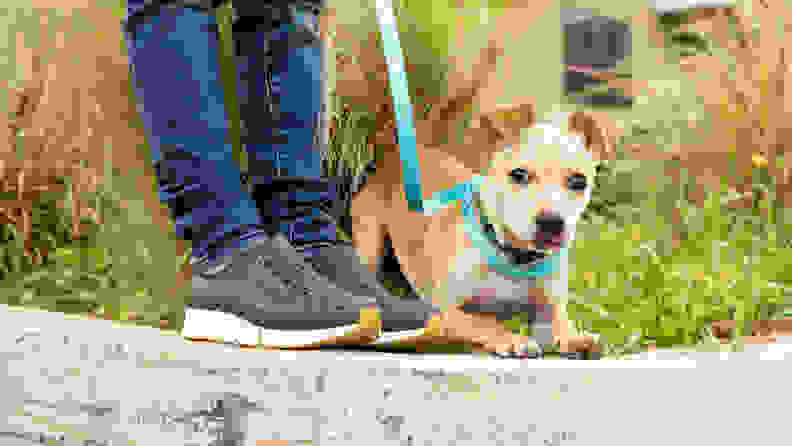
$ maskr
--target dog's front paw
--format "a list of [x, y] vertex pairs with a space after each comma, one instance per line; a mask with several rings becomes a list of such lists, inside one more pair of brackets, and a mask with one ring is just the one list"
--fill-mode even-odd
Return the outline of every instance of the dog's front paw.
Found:
[[498, 358], [507, 359], [541, 359], [544, 355], [543, 349], [536, 342], [528, 342], [530, 343], [521, 344], [513, 349], [503, 349], [492, 352], [492, 355]]
[[571, 352], [560, 352], [561, 358], [571, 360], [599, 360], [601, 357], [600, 352], [596, 351], [575, 351]]
[[597, 360], [601, 358], [601, 350], [596, 338], [592, 336], [579, 336], [566, 339], [564, 342], [556, 340], [556, 346], [560, 347], [559, 355], [563, 358], [573, 360], [582, 360], [586, 359]]

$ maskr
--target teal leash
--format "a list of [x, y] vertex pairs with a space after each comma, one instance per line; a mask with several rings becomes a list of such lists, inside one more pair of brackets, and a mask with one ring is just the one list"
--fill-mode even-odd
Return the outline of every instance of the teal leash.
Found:
[[400, 157], [402, 162], [404, 187], [409, 209], [416, 211], [423, 211], [423, 203], [420, 185], [420, 176], [417, 155], [415, 130], [412, 118], [412, 109], [403, 61], [403, 57], [394, 15], [390, 0], [377, 0], [377, 10], [386, 61], [388, 66], [390, 88], [393, 99], [396, 118], [399, 149]]

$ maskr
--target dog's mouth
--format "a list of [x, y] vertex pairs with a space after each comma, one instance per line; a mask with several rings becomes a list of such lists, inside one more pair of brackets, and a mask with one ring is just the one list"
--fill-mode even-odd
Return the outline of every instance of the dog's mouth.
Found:
[[[506, 229], [504, 234], [498, 234], [494, 226], [484, 220], [480, 220], [481, 229], [488, 237], [490, 245], [511, 265], [529, 265], [541, 260], [551, 255], [559, 250], [566, 244], [568, 236], [565, 231], [544, 231], [540, 228], [536, 233], [534, 240], [532, 240], [534, 247], [521, 247], [515, 246], [508, 240], [520, 240], [517, 235]], [[475, 204], [480, 215], [483, 215], [483, 210], [481, 204], [480, 198], [476, 197]]]
[[558, 234], [538, 233], [535, 240], [536, 248], [523, 248], [515, 247], [507, 242], [502, 243], [499, 241], [494, 228], [492, 224], [484, 224], [483, 229], [486, 234], [491, 234], [490, 243], [499, 253], [505, 257], [509, 264], [516, 265], [529, 265], [545, 258], [552, 253], [563, 247], [566, 237], [565, 233]]
[[536, 244], [538, 249], [545, 250], [549, 250], [554, 251], [559, 249], [563, 246], [566, 241], [567, 237], [566, 233], [562, 232], [560, 233], [542, 232], [538, 232], [534, 241]]

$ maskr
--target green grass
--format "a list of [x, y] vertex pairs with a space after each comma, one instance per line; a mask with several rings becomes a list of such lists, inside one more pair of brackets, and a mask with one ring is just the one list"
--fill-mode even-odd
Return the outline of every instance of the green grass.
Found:
[[[769, 190], [769, 200], [748, 211], [730, 211], [717, 202], [729, 191], [716, 193], [704, 210], [692, 207], [684, 199], [684, 186], [664, 183], [662, 163], [638, 163], [622, 158], [609, 163], [598, 176], [594, 200], [579, 228], [579, 235], [572, 252], [574, 263], [570, 281], [570, 315], [579, 330], [599, 334], [610, 358], [645, 348], [650, 342], [662, 347], [685, 348], [718, 348], [706, 328], [709, 321], [721, 319], [747, 320], [772, 317], [789, 305], [792, 286], [792, 250], [789, 239], [792, 221], [772, 198], [773, 186], [765, 169], [756, 169], [756, 187]], [[116, 320], [129, 310], [144, 315], [144, 322], [153, 324], [160, 318], [168, 318], [172, 329], [180, 327], [183, 307], [179, 301], [167, 302], [152, 298], [168, 285], [166, 275], [153, 287], [147, 272], [158, 270], [172, 271], [184, 257], [152, 254], [164, 235], [143, 237], [143, 246], [123, 242], [126, 234], [137, 234], [140, 227], [128, 223], [139, 218], [140, 208], [120, 208], [119, 197], [135, 197], [118, 177], [96, 195], [108, 223], [101, 228], [89, 222], [84, 241], [69, 241], [70, 223], [67, 212], [54, 207], [55, 200], [64, 197], [54, 194], [38, 203], [33, 221], [38, 245], [51, 247], [55, 253], [47, 264], [35, 267], [23, 256], [20, 242], [12, 227], [0, 226], [0, 293], [6, 303], [72, 313], [110, 312]], [[339, 127], [326, 158], [329, 175], [359, 168], [372, 157], [364, 142], [372, 127], [371, 114], [364, 110], [341, 111], [342, 98], [333, 96], [331, 115], [338, 118]], [[240, 146], [234, 70], [229, 57], [228, 9], [218, 11], [223, 51], [221, 76], [228, 87], [227, 97], [232, 121], [230, 136], [242, 167], [246, 162]], [[678, 248], [671, 249], [671, 228], [668, 217], [675, 206], [681, 206], [686, 217], [685, 238]], [[672, 129], [662, 125], [646, 126], [630, 132], [620, 144], [646, 139], [663, 140]], [[519, 318], [512, 322], [515, 331], [525, 329]], [[759, 208], [768, 204], [771, 211], [764, 216]]]
[[[758, 207], [750, 212], [732, 212], [721, 209], [713, 193], [707, 207], [702, 210], [682, 204], [686, 220], [683, 230], [685, 237], [676, 248], [672, 248], [670, 224], [655, 211], [624, 224], [601, 221], [584, 225], [574, 250], [575, 262], [569, 288], [578, 301], [570, 305], [571, 317], [577, 321], [578, 328], [600, 333], [614, 351], [625, 349], [632, 333], [641, 333], [635, 344], [655, 343], [659, 347], [690, 346], [713, 341], [705, 328], [712, 320], [735, 319], [742, 321], [772, 318], [790, 304], [792, 252], [787, 235], [792, 227], [780, 217], [776, 207], [767, 218], [762, 216]], [[608, 258], [602, 259], [602, 252], [608, 252]], [[776, 205], [770, 200], [771, 209]]]

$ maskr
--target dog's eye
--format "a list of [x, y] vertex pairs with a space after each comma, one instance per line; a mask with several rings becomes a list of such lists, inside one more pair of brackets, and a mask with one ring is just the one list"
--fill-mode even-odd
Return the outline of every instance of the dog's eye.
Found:
[[568, 177], [568, 188], [573, 191], [582, 191], [586, 189], [587, 185], [587, 181], [585, 175], [578, 173], [576, 173]]
[[513, 170], [508, 174], [513, 184], [527, 184], [531, 182], [531, 181], [535, 179], [535, 175], [525, 169], [521, 168], [518, 168]]

